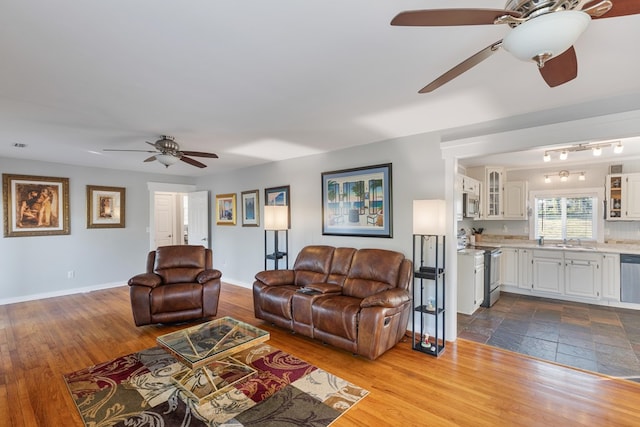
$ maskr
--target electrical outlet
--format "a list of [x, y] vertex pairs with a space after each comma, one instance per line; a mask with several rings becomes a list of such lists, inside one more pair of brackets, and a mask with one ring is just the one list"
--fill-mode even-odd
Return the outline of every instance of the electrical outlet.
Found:
[[75, 272], [74, 270], [70, 270], [69, 272], [68, 270], [67, 277], [69, 279], [73, 279], [75, 276]]

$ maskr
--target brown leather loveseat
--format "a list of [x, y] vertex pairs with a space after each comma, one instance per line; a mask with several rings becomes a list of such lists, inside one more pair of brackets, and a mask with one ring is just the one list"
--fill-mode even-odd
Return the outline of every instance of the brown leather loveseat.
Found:
[[155, 323], [173, 323], [216, 316], [219, 299], [221, 271], [212, 268], [212, 251], [202, 246], [179, 245], [158, 247], [155, 251], [150, 251], [147, 257], [146, 273], [136, 275], [129, 280], [131, 305], [135, 324], [139, 326]]
[[279, 326], [327, 343], [373, 360], [398, 343], [406, 333], [411, 307], [410, 285], [412, 274], [412, 262], [404, 257], [403, 253], [379, 249], [336, 248], [329, 246], [307, 246], [299, 253], [292, 270], [262, 271], [256, 275], [253, 290], [255, 316]]

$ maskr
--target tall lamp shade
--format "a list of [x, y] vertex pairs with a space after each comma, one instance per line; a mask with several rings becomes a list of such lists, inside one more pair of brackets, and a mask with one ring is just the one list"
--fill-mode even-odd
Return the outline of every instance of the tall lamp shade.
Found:
[[264, 208], [264, 226], [265, 230], [288, 230], [288, 206], [284, 206], [280, 205], [277, 206], [273, 205], [266, 205]]
[[430, 200], [413, 200], [413, 234], [422, 235], [446, 235], [446, 205], [445, 200], [435, 199]]

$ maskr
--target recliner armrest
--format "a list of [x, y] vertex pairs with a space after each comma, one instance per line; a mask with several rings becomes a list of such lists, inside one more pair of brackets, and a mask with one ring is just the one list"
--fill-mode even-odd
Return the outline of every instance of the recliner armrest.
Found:
[[410, 295], [408, 291], [400, 289], [390, 289], [370, 296], [363, 299], [360, 305], [361, 308], [381, 306], [379, 307], [388, 307], [390, 308], [399, 306], [410, 300]]
[[140, 286], [144, 286], [154, 288], [161, 284], [162, 280], [160, 276], [154, 273], [143, 273], [135, 276], [128, 280], [128, 285], [131, 286], [136, 285]]
[[266, 285], [271, 286], [288, 285], [294, 283], [294, 270], [269, 270], [267, 271], [261, 271], [255, 275], [256, 280], [260, 281]]
[[222, 275], [222, 274], [219, 270], [215, 269], [207, 269], [199, 273], [196, 279], [199, 284], [203, 284], [207, 282], [212, 280], [219, 279]]

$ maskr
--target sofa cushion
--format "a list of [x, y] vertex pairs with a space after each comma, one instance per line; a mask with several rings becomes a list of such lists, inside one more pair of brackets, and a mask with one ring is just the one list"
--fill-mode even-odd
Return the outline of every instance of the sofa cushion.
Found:
[[326, 332], [353, 341], [357, 341], [358, 327], [358, 317], [361, 299], [342, 295], [332, 296], [322, 297], [315, 300], [312, 306], [312, 311], [313, 325], [314, 329]]
[[303, 287], [310, 283], [317, 283], [325, 281], [329, 272], [334, 250], [331, 246], [316, 245], [306, 247], [300, 252], [295, 261], [293, 269], [295, 273], [294, 285]]
[[202, 286], [198, 284], [188, 283], [177, 283], [169, 286], [165, 285], [156, 287], [150, 296], [151, 300], [150, 308], [153, 315], [160, 313], [171, 312], [175, 312], [198, 309], [202, 312]]
[[342, 286], [349, 272], [353, 257], [356, 251], [354, 248], [343, 248], [336, 248], [334, 252], [329, 274], [327, 281], [329, 283], [333, 283]]
[[365, 298], [376, 293], [381, 292], [396, 287], [397, 283], [400, 266], [404, 259], [404, 255], [398, 252], [378, 249], [360, 249], [355, 253], [347, 279], [345, 281], [343, 294], [359, 298]]
[[202, 246], [167, 246], [157, 248], [155, 256], [154, 272], [162, 277], [164, 283], [196, 282], [198, 274], [205, 269], [206, 259], [205, 248]]

